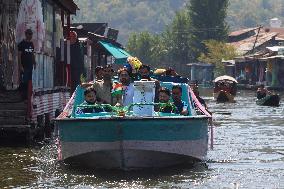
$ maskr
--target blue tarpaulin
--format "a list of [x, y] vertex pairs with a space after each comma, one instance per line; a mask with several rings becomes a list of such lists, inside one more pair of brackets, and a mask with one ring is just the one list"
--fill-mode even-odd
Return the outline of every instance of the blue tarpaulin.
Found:
[[132, 55], [130, 55], [130, 54], [121, 48], [114, 46], [113, 44], [101, 41], [98, 42], [117, 60], [114, 62], [117, 64], [122, 64], [126, 63], [127, 58]]

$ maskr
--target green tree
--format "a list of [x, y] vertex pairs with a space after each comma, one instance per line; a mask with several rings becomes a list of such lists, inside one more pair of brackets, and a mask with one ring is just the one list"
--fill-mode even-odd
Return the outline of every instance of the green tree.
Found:
[[189, 19], [188, 14], [185, 9], [181, 11], [177, 12], [170, 27], [167, 29], [163, 36], [167, 49], [168, 54], [168, 58], [172, 64], [171, 67], [172, 67], [179, 73], [183, 73], [184, 69], [186, 65], [192, 58], [191, 53], [192, 49], [189, 45], [190, 37], [188, 30], [189, 26]]
[[214, 40], [207, 40], [209, 41], [205, 41], [204, 44], [207, 50], [207, 53], [201, 53], [200, 57], [197, 59], [202, 62], [214, 64], [215, 66], [215, 76], [225, 75], [225, 68], [223, 62], [222, 64], [222, 60], [230, 60], [237, 56], [239, 56], [238, 55], [235, 48], [234, 47], [223, 42], [218, 41]]
[[228, 31], [228, 27], [225, 21], [226, 16], [226, 12], [228, 5], [228, 0], [191, 0], [187, 6], [188, 11], [190, 20], [190, 27], [189, 29], [191, 37], [191, 46], [194, 47], [193, 52], [194, 57], [197, 58], [201, 53], [206, 51], [203, 41], [212, 39], [221, 41], [225, 41], [227, 39]]
[[159, 63], [161, 63], [163, 58], [165, 55], [165, 46], [160, 35], [152, 35], [151, 33], [147, 32], [142, 32], [140, 33], [134, 33], [130, 36], [128, 41], [127, 48], [132, 55], [138, 57], [142, 63], [152, 65], [150, 66], [155, 67], [159, 66]]
[[[108, 23], [108, 26], [119, 30], [119, 41], [125, 45], [131, 33], [136, 32], [148, 31], [154, 34], [161, 34], [166, 28], [166, 26], [171, 24], [176, 12], [184, 8], [186, 2], [190, 2], [190, 0], [143, 0], [78, 0], [74, 0], [80, 9], [75, 16], [72, 17], [74, 22], [97, 22]], [[229, 0], [228, 13], [226, 19], [231, 30], [235, 30], [246, 27], [255, 27], [258, 25], [268, 26], [270, 18], [278, 17], [284, 22], [284, 0]], [[194, 0], [200, 4], [201, 11], [201, 16], [195, 16], [199, 19], [206, 20], [212, 16], [207, 13], [212, 9], [218, 10], [218, 5], [222, 0], [217, 1], [215, 0], [209, 0], [208, 6], [204, 2], [204, 0]], [[206, 27], [213, 29], [216, 26], [213, 24], [209, 26], [208, 23], [204, 23]], [[200, 30], [196, 30], [200, 33], [204, 32], [203, 25]], [[189, 32], [192, 28], [188, 28]], [[203, 10], [201, 5], [204, 5]], [[191, 0], [192, 4], [195, 2]]]

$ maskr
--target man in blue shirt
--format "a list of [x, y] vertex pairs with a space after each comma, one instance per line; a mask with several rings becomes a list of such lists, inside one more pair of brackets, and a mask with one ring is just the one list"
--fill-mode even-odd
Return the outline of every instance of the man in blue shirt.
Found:
[[176, 113], [179, 114], [184, 115], [188, 115], [188, 111], [187, 107], [188, 108], [187, 104], [183, 101], [181, 100], [182, 94], [182, 87], [178, 85], [176, 85], [172, 87], [172, 97], [174, 104], [177, 108], [177, 109]]

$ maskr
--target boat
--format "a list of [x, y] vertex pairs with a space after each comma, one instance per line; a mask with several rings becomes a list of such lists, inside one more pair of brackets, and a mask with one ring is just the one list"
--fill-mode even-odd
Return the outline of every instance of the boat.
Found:
[[[56, 124], [58, 128], [58, 159], [69, 165], [79, 165], [84, 167], [93, 168], [130, 170], [137, 169], [167, 167], [185, 163], [192, 163], [206, 160], [206, 156], [208, 149], [208, 127], [210, 115], [199, 102], [199, 107], [204, 115], [197, 115], [194, 104], [196, 98], [190, 88], [187, 84], [181, 84], [183, 91], [182, 99], [188, 103], [189, 116], [183, 116], [173, 113], [169, 113], [155, 112], [153, 100], [155, 91], [152, 86], [150, 91], [147, 81], [141, 81], [141, 83], [134, 83], [135, 88], [134, 103], [116, 112], [111, 112], [89, 113], [77, 115], [75, 110], [82, 101], [83, 89], [78, 86], [64, 110], [56, 120]], [[161, 82], [160, 85], [170, 88], [175, 84], [171, 82]], [[143, 93], [147, 96], [142, 97]]]
[[224, 103], [225, 102], [235, 102], [234, 97], [235, 99], [236, 93], [236, 84], [238, 83], [237, 80], [230, 76], [225, 75], [217, 77], [214, 81], [214, 90], [213, 95], [215, 100], [218, 102]]
[[266, 97], [259, 99], [256, 100], [256, 104], [258, 105], [267, 106], [279, 106], [280, 98], [278, 94], [273, 94], [271, 95], [267, 95]]

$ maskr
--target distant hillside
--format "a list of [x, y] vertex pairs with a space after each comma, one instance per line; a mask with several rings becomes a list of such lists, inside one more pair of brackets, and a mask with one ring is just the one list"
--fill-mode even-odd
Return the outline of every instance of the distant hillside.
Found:
[[[155, 33], [160, 33], [165, 29], [166, 25], [170, 24], [175, 13], [177, 11], [183, 8], [188, 0], [102, 0], [75, 0], [80, 9], [77, 15], [73, 18], [73, 22], [105, 22], [109, 23], [109, 26], [114, 28], [119, 29], [119, 41], [126, 45], [129, 34], [133, 32], [148, 31]], [[282, 19], [284, 26], [284, 0], [230, 0], [230, 5], [228, 11], [227, 22], [229, 23], [231, 30], [247, 27], [251, 27], [259, 25], [268, 25], [270, 18], [278, 17], [278, 18]]]
[[282, 20], [283, 24], [282, 24], [284, 27], [284, 0], [230, 0], [230, 5], [228, 10], [228, 14], [227, 21], [229, 24], [232, 30], [240, 28], [251, 27], [258, 26], [256, 25], [261, 25], [268, 26], [269, 24], [269, 19], [277, 17]]
[[185, 4], [186, 0], [103, 0], [75, 0], [80, 9], [78, 15], [74, 18], [74, 22], [105, 22], [109, 23], [109, 27], [119, 29], [119, 41], [126, 43], [128, 37], [131, 32], [147, 31], [154, 32], [162, 32], [166, 24], [170, 23], [176, 11], [180, 10]]

